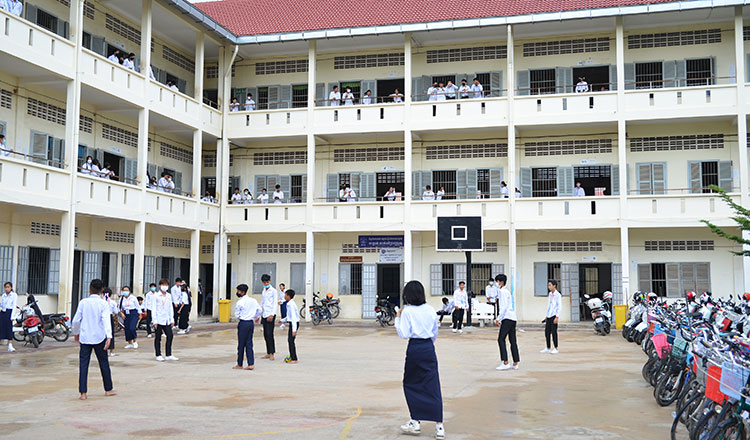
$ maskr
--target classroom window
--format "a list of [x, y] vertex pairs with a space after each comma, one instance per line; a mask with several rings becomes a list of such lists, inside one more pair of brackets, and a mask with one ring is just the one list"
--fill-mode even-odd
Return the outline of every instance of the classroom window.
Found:
[[351, 294], [356, 295], [362, 295], [362, 264], [351, 264], [351, 272], [350, 276], [351, 288]]
[[50, 250], [47, 248], [29, 247], [29, 254], [28, 279], [28, 292], [34, 294], [46, 294], [47, 290], [49, 256]]
[[553, 197], [557, 196], [557, 171], [556, 167], [548, 167], [544, 168], [532, 168], [532, 197]]
[[718, 162], [714, 161], [708, 161], [704, 162], [701, 162], [701, 173], [702, 193], [710, 193], [715, 192], [709, 187], [712, 185], [719, 185]]
[[712, 75], [712, 58], [704, 58], [702, 59], [690, 59], [686, 60], [686, 68], [687, 86], [702, 86], [715, 84]]
[[556, 280], [560, 283], [561, 277], [561, 263], [547, 263], [547, 280]]
[[292, 108], [302, 108], [307, 107], [308, 88], [307, 85], [296, 85], [292, 87]]
[[264, 110], [268, 109], [269, 90], [268, 87], [259, 87], [257, 90], [257, 108], [260, 110]]
[[445, 195], [443, 199], [456, 199], [456, 170], [451, 170], [449, 171], [432, 171], [432, 187], [434, 192], [437, 192], [441, 187], [445, 187]]
[[477, 169], [477, 188], [480, 193], [482, 198], [490, 198], [490, 169]]
[[530, 71], [530, 84], [531, 94], [554, 94], [556, 90], [556, 82], [555, 69], [537, 69]]
[[484, 289], [489, 279], [492, 275], [492, 263], [480, 263], [471, 265], [472, 271], [471, 277], [472, 283], [472, 291], [479, 295], [484, 295]]
[[344, 82], [340, 83], [340, 90], [342, 97], [345, 92], [346, 88], [350, 88], [353, 95], [354, 95], [355, 105], [360, 98], [361, 94], [361, 84], [358, 80], [357, 82]]
[[302, 183], [303, 177], [302, 175], [292, 175], [291, 178], [290, 199], [298, 203], [303, 202], [302, 197], [303, 187]]
[[449, 80], [454, 84], [456, 83], [456, 76], [454, 75], [441, 75], [437, 76], [433, 76], [432, 79], [433, 83], [437, 82], [438, 83], [443, 83], [443, 85], [446, 85]]
[[454, 264], [450, 263], [441, 265], [442, 277], [442, 290], [444, 294], [451, 294], [454, 292], [455, 280], [455, 273]]
[[645, 62], [643, 63], [635, 63], [635, 73], [636, 89], [663, 88], [663, 62]]

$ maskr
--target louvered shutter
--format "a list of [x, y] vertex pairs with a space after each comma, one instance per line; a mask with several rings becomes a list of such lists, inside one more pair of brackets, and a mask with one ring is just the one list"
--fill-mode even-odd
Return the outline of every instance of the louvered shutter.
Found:
[[494, 279], [494, 277], [500, 274], [504, 274], [505, 273], [504, 268], [504, 264], [492, 264], [491, 267], [491, 272], [490, 276]]
[[107, 47], [105, 38], [103, 36], [91, 35], [91, 47], [92, 51], [100, 55], [105, 57], [107, 56], [106, 49]]
[[52, 138], [52, 148], [51, 153], [49, 157], [50, 161], [49, 165], [55, 167], [60, 168], [64, 167], [65, 158], [64, 156], [65, 154], [64, 139]]
[[443, 294], [442, 289], [442, 264], [430, 264], [430, 296], [440, 296]]
[[569, 93], [569, 89], [572, 88], [572, 83], [568, 81], [568, 76], [569, 74], [572, 82], [572, 68], [568, 67], [555, 67], [555, 82], [556, 86], [555, 93]]
[[28, 293], [28, 281], [29, 259], [29, 247], [25, 246], [18, 246], [18, 258], [15, 289], [17, 293], [22, 293], [24, 294]]
[[119, 290], [121, 287], [121, 285], [118, 285], [117, 279], [118, 261], [118, 254], [114, 252], [109, 252], [109, 271], [108, 276], [110, 287], [114, 290]]
[[377, 81], [373, 80], [362, 80], [361, 82], [359, 103], [362, 103], [361, 99], [365, 96], [366, 91], [369, 90], [372, 92], [372, 102], [373, 104], [377, 103]]
[[530, 95], [530, 70], [525, 70], [523, 71], [518, 71], [517, 74], [516, 94], [519, 96], [525, 96]]
[[339, 263], [339, 295], [347, 295], [351, 294], [351, 263]]
[[636, 82], [635, 73], [635, 63], [626, 63], [624, 66], [624, 72], [625, 90], [634, 90], [636, 87], [635, 80]]
[[186, 93], [187, 91], [187, 84], [186, 80], [178, 78], [176, 84], [177, 87], [179, 92]]
[[702, 193], [702, 179], [701, 162], [697, 161], [688, 161], [688, 174], [690, 193]]
[[57, 27], [57, 31], [56, 33], [66, 39], [69, 38], [69, 23], [66, 21], [62, 20], [58, 18]]
[[302, 202], [305, 203], [307, 202], [308, 192], [308, 181], [307, 174], [303, 174], [305, 175], [302, 175]]
[[503, 87], [503, 71], [491, 71], [490, 74], [490, 84], [491, 92], [489, 96], [494, 97], [498, 97], [503, 95], [502, 91]]
[[144, 264], [143, 283], [144, 281], [143, 292], [148, 291], [148, 287], [150, 283], [158, 284], [159, 280], [156, 275], [156, 257], [152, 256], [144, 256]]
[[611, 175], [611, 183], [612, 187], [610, 190], [610, 195], [620, 195], [620, 184], [619, 165], [612, 165], [610, 173]]
[[618, 263], [614, 263], [612, 266], [612, 282], [613, 304], [624, 304], [623, 298], [622, 273], [622, 264]]
[[177, 171], [174, 171], [174, 183], [175, 187], [173, 191], [174, 193], [178, 194], [182, 193], [182, 173]]
[[350, 173], [350, 186], [352, 190], [354, 190], [358, 198], [360, 197], [361, 189], [361, 173]]
[[276, 85], [277, 86], [268, 86], [268, 109], [276, 109], [280, 108], [279, 106], [281, 95], [280, 86]]
[[424, 186], [422, 183], [422, 172], [418, 171], [412, 171], [412, 198], [416, 200], [421, 199], [422, 193]]
[[466, 185], [467, 192], [467, 196], [466, 198], [470, 199], [474, 199], [477, 197], [478, 185], [478, 173], [477, 169], [466, 169], [466, 177], [467, 187]]
[[[421, 180], [422, 190], [424, 190], [428, 184], [429, 185], [432, 186], [432, 181], [433, 171], [429, 170], [431, 171], [422, 171], [421, 174]], [[440, 188], [432, 188], [433, 192], [437, 193], [437, 192]]]
[[697, 292], [704, 292], [711, 291], [710, 272], [710, 263], [695, 263], [696, 289]]
[[291, 198], [291, 176], [287, 175], [280, 175], [279, 178], [279, 183], [281, 187], [281, 191], [284, 192], [285, 199], [284, 202], [288, 202]]
[[468, 198], [467, 185], [467, 170], [458, 170], [456, 173], [456, 199], [464, 199]]
[[651, 281], [651, 264], [640, 264], [637, 266], [638, 278], [638, 290], [642, 292], [649, 292], [652, 290]]
[[676, 78], [675, 85], [677, 87], [681, 87], [687, 86], [686, 75], [686, 60], [682, 59], [684, 60], [679, 60], [675, 61], [675, 80]]
[[579, 284], [579, 271], [578, 264], [561, 264], [561, 287], [562, 285], [561, 295], [570, 295], [570, 300], [571, 308], [570, 313], [571, 317], [571, 321], [576, 322], [580, 321], [580, 307]]
[[137, 171], [138, 173], [137, 167], [138, 163], [136, 159], [125, 158], [124, 160], [123, 171], [124, 169], [123, 175], [125, 182], [131, 184], [135, 184], [137, 180]]
[[158, 280], [163, 277], [170, 281], [171, 284], [172, 278], [168, 273], [166, 277], [165, 275], [164, 277], [164, 257], [156, 257], [155, 262], [155, 276], [157, 280], [156, 282], [158, 285]]
[[459, 282], [463, 281], [466, 282], [467, 272], [467, 268], [465, 263], [458, 263], [454, 265], [454, 289], [457, 289]]
[[[253, 194], [257, 197], [261, 192], [263, 188], [267, 188], [266, 177], [265, 175], [256, 175], [255, 178], [255, 188]], [[232, 192], [233, 190], [235, 188], [232, 188]]]
[[[131, 287], [131, 290], [134, 290], [133, 281], [131, 275], [133, 268], [133, 254], [123, 254], [121, 261], [121, 271], [120, 284], [122, 288], [126, 286]], [[144, 289], [144, 293], [146, 292]]]
[[681, 297], [680, 282], [680, 265], [676, 263], [665, 264], [666, 268], [667, 294], [668, 297]]
[[533, 197], [532, 184], [532, 168], [520, 168], [520, 182], [522, 197]]
[[32, 143], [32, 154], [33, 162], [46, 165], [49, 145], [49, 136], [45, 134], [37, 132], [32, 131], [31, 135]]
[[4, 283], [6, 281], [12, 281], [13, 270], [14, 252], [13, 246], [5, 245], [0, 246], [0, 282]]
[[548, 296], [548, 263], [544, 262], [534, 262], [534, 296]]
[[37, 24], [37, 7], [27, 2], [24, 4], [25, 14], [25, 18], [29, 21], [35, 24]]
[[291, 108], [292, 94], [292, 85], [284, 85], [280, 87], [280, 99], [279, 108]]
[[360, 201], [376, 201], [376, 173], [364, 173], [361, 177], [361, 188]]
[[48, 266], [48, 281], [47, 294], [59, 294], [60, 266], [60, 249], [49, 249]]
[[730, 192], [734, 190], [732, 167], [732, 161], [719, 161], [718, 166], [719, 186], [726, 191]]
[[275, 190], [275, 186], [280, 183], [279, 182], [279, 176], [277, 175], [267, 175], [266, 178], [267, 189], [269, 193], [271, 193]]
[[695, 278], [695, 263], [679, 263], [679, 269], [680, 291], [684, 292], [687, 291], [696, 291]]
[[676, 87], [677, 71], [676, 61], [672, 60], [667, 61], [663, 61], [663, 70], [662, 68], [663, 76], [663, 83], [664, 87]]
[[557, 167], [557, 195], [560, 197], [569, 197], [573, 196], [574, 178], [573, 167]]
[[316, 102], [315, 105], [317, 106], [321, 106], [325, 105], [326, 98], [326, 92], [325, 83], [316, 83], [315, 90], [315, 98]]
[[88, 296], [90, 284], [92, 280], [101, 278], [102, 262], [102, 252], [93, 252], [85, 251], [83, 254], [82, 275], [81, 282], [81, 297], [85, 297]]
[[667, 185], [666, 178], [666, 169], [667, 165], [665, 161], [664, 163], [651, 163], [652, 186], [653, 194], [666, 194]]
[[339, 177], [337, 173], [327, 174], [327, 186], [326, 190], [327, 196], [327, 202], [333, 202], [338, 201], [339, 193]]
[[609, 81], [608, 90], [617, 90], [617, 66], [615, 65], [610, 65], [609, 68]]
[[503, 168], [490, 168], [490, 198], [501, 198], [501, 186], [500, 184], [503, 180]]
[[[412, 80], [412, 90], [411, 92], [413, 96], [413, 101], [417, 102], [423, 100], [424, 96], [418, 96], [424, 94], [424, 88], [422, 84], [422, 77], [413, 77]], [[404, 97], [408, 99], [410, 97]]]
[[637, 181], [638, 191], [640, 195], [647, 195], [653, 193], [652, 180], [652, 164], [648, 163], [640, 163], [636, 164], [637, 169], [636, 172], [636, 177]]
[[375, 306], [377, 303], [377, 264], [362, 264], [362, 303], [363, 307], [362, 314], [362, 318], [369, 319], [375, 318]]

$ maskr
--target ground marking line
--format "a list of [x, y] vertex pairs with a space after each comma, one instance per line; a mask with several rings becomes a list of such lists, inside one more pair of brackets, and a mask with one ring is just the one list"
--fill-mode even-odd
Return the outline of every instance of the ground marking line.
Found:
[[346, 424], [339, 437], [339, 440], [344, 440], [348, 435], [353, 425], [355, 420], [360, 416], [362, 412], [361, 407], [357, 407], [357, 411], [356, 415], [350, 418], [347, 424]]

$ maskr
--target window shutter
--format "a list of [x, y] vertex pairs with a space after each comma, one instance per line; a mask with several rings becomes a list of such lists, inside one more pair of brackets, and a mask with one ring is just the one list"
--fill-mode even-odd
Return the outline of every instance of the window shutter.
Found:
[[457, 178], [456, 187], [456, 199], [464, 199], [468, 198], [467, 191], [467, 174], [466, 170], [458, 170], [456, 173], [456, 180]]
[[187, 93], [187, 84], [186, 80], [178, 78], [176, 84], [177, 87], [179, 92], [186, 93]]
[[362, 306], [362, 318], [367, 319], [372, 319], [376, 317], [375, 310], [377, 303], [378, 296], [377, 291], [377, 264], [362, 264], [362, 296], [361, 300]]
[[696, 292], [702, 292], [711, 291], [710, 274], [710, 263], [695, 263], [696, 285]]
[[361, 198], [361, 173], [350, 173], [350, 184], [351, 188], [355, 191], [357, 198]]
[[153, 164], [147, 164], [147, 170], [148, 174], [150, 177], [154, 177], [158, 180], [161, 176], [158, 175], [157, 165]]
[[503, 168], [490, 168], [490, 198], [501, 198], [501, 188], [500, 184], [503, 179]]
[[442, 264], [430, 264], [430, 296], [441, 296], [443, 292], [442, 291]]
[[642, 292], [649, 292], [652, 290], [651, 281], [651, 264], [640, 264], [637, 266], [638, 278], [638, 290]]
[[25, 18], [29, 21], [35, 24], [37, 24], [37, 7], [28, 3], [29, 2], [25, 2], [24, 9], [25, 7]]
[[580, 321], [580, 309], [579, 305], [580, 301], [579, 290], [579, 271], [578, 264], [561, 264], [561, 278], [560, 283], [562, 287], [560, 294], [570, 296], [571, 312], [571, 321], [575, 322]]
[[[717, 64], [716, 63], [716, 58], [717, 57], [714, 56], [710, 57], [711, 65], [711, 78], [709, 82], [709, 84], [715, 84], [716, 82], [717, 75], [716, 68]], [[736, 68], [735, 71], [736, 73]]]
[[489, 96], [492, 97], [497, 97], [502, 96], [502, 87], [503, 89], [502, 79], [503, 71], [491, 71], [490, 74], [490, 88], [491, 90]]
[[620, 195], [620, 182], [619, 169], [619, 165], [612, 165], [610, 173], [611, 175], [611, 183], [612, 187], [610, 193], [612, 195]]
[[732, 192], [734, 187], [733, 182], [732, 161], [719, 161], [718, 164], [719, 186], [726, 191]]
[[652, 163], [651, 166], [652, 186], [652, 190], [653, 194], [666, 194], [666, 190], [667, 186], [666, 181], [666, 169], [667, 165], [665, 161], [664, 163]]
[[[155, 268], [155, 276], [157, 280], [156, 282], [158, 285], [158, 280], [163, 277], [164, 269], [164, 257], [156, 257]], [[170, 284], [172, 281], [172, 277], [168, 275], [165, 278], [170, 281]]]
[[45, 134], [37, 132], [32, 131], [31, 135], [32, 143], [32, 149], [31, 153], [33, 158], [33, 162], [41, 164], [47, 164], [47, 158], [49, 143], [49, 136]]
[[109, 252], [109, 271], [108, 276], [110, 287], [114, 289], [118, 290], [122, 287], [117, 282], [118, 258], [118, 254], [114, 252]]
[[[266, 177], [265, 175], [256, 175], [255, 178], [255, 189], [253, 193], [256, 197], [260, 194], [263, 188], [267, 188]], [[231, 191], [235, 190], [231, 187]]]
[[638, 191], [639, 195], [645, 195], [652, 194], [653, 189], [652, 186], [652, 164], [648, 163], [639, 163], [635, 165], [637, 166], [636, 176]]
[[[424, 92], [424, 88], [422, 82], [422, 77], [412, 77], [412, 95], [422, 95]], [[422, 101], [424, 97], [422, 96], [414, 96], [412, 101]]]
[[663, 61], [663, 83], [664, 87], [676, 87], [677, 85], [676, 81], [677, 77], [677, 70], [676, 61], [672, 60], [668, 61]]
[[308, 190], [307, 191], [308, 181], [307, 174], [303, 174], [302, 177], [302, 202], [305, 203], [307, 202], [307, 198]]
[[[133, 269], [133, 254], [123, 254], [121, 261], [121, 272], [120, 283], [121, 287], [129, 286], [133, 291], [135, 287], [131, 285], [133, 281], [131, 277], [131, 273]], [[144, 290], [145, 295], [146, 290]]]
[[544, 262], [534, 262], [534, 296], [548, 296], [548, 290], [547, 286], [548, 280], [548, 263]]
[[[280, 183], [279, 182], [279, 176], [277, 175], [270, 175], [266, 176], [266, 183], [268, 192], [271, 193], [275, 190], [275, 186]], [[237, 186], [239, 187], [239, 183]]]
[[327, 174], [327, 189], [326, 187], [327, 196], [326, 197], [328, 202], [334, 202], [338, 200], [339, 190], [339, 177], [337, 173]]
[[48, 266], [48, 283], [47, 294], [59, 294], [60, 265], [60, 249], [49, 249]]
[[475, 199], [478, 189], [477, 174], [477, 169], [466, 169], [466, 187], [467, 199]]
[[491, 272], [490, 276], [494, 278], [496, 276], [500, 274], [504, 274], [504, 264], [492, 264], [491, 268]]
[[377, 90], [377, 81], [373, 80], [361, 80], [360, 97], [360, 102], [361, 104], [361, 99], [365, 94], [367, 90], [371, 90], [373, 99], [372, 102], [373, 104], [378, 102], [377, 97], [378, 97]]
[[520, 189], [523, 197], [533, 197], [532, 186], [532, 168], [520, 168]]
[[288, 202], [291, 197], [291, 176], [287, 175], [280, 175], [279, 178], [279, 183], [281, 186], [281, 191], [284, 192], [285, 199], [284, 202]]
[[676, 79], [675, 84], [676, 87], [687, 86], [686, 75], [686, 60], [675, 60], [675, 75]]
[[351, 294], [351, 263], [339, 263], [339, 287], [338, 285], [340, 295], [346, 295]]
[[697, 161], [688, 161], [688, 173], [690, 193], [702, 193], [702, 181], [701, 162]]
[[680, 265], [676, 263], [666, 264], [667, 294], [668, 297], [681, 297], [680, 282]]
[[156, 257], [152, 256], [144, 256], [144, 266], [143, 283], [144, 281], [143, 292], [148, 291], [148, 287], [150, 283], [154, 283], [158, 284], [159, 280], [156, 275]]
[[573, 167], [557, 167], [557, 193], [558, 197], [573, 197], [574, 179]]
[[64, 139], [52, 138], [52, 147], [51, 156], [48, 158], [52, 161], [48, 164], [54, 167], [63, 168], [64, 164], [65, 154]]
[[83, 256], [81, 287], [81, 298], [88, 296], [89, 288], [91, 281], [98, 278], [101, 278], [102, 262], [102, 252], [94, 252], [84, 251]]
[[292, 94], [292, 85], [284, 85], [280, 87], [280, 103], [278, 108], [291, 108]]
[[556, 86], [555, 93], [569, 93], [568, 90], [572, 85], [567, 81], [568, 77], [568, 70], [570, 70], [570, 76], [572, 82], [572, 68], [566, 67], [555, 67], [555, 82]]
[[412, 198], [416, 200], [421, 199], [422, 191], [424, 190], [424, 186], [422, 183], [422, 171], [412, 171]]
[[126, 182], [124, 183], [135, 184], [137, 179], [137, 159], [124, 158], [124, 168], [123, 166], [124, 171], [123, 176]]
[[518, 71], [517, 74], [517, 86], [516, 84], [517, 89], [516, 91], [518, 96], [523, 96], [530, 95], [530, 70], [525, 70], [523, 71]]
[[106, 49], [106, 44], [104, 36], [91, 35], [91, 50], [96, 53], [100, 55], [105, 57], [107, 56]]
[[624, 72], [625, 90], [634, 90], [636, 87], [635, 80], [636, 82], [635, 73], [635, 63], [626, 63], [624, 66]]
[[608, 90], [612, 91], [617, 90], [617, 66], [615, 65], [610, 65], [609, 68], [609, 81]]
[[57, 20], [57, 28], [56, 33], [60, 36], [67, 39], [69, 34], [69, 23], [59, 18]]
[[182, 173], [178, 171], [174, 171], [174, 186], [175, 184], [174, 192], [178, 194], [182, 192], [183, 187], [182, 186]]
[[316, 83], [315, 94], [316, 106], [321, 106], [325, 105], [326, 95], [325, 91], [326, 93], [325, 83]]
[[29, 259], [29, 247], [25, 246], [19, 246], [18, 249], [17, 277], [15, 287], [17, 293], [28, 293], [28, 281]]
[[268, 86], [268, 109], [276, 109], [280, 108], [280, 100], [281, 96], [280, 86], [276, 85], [277, 86]]
[[612, 282], [613, 304], [622, 304], [624, 303], [622, 295], [623, 295], [622, 282], [622, 264], [618, 263], [612, 263]]
[[[422, 171], [421, 174], [421, 181], [423, 191], [424, 189], [427, 185], [433, 186], [432, 185], [432, 176], [433, 172], [431, 171]], [[437, 193], [438, 189], [440, 188], [432, 188], [433, 192]]]
[[466, 276], [467, 278], [466, 263], [458, 263], [454, 265], [454, 289], [458, 289], [458, 283], [461, 281], [467, 282]]
[[4, 245], [0, 247], [0, 282], [10, 281], [12, 280], [13, 270], [14, 250], [13, 246]]
[[695, 276], [695, 263], [680, 263], [679, 266], [680, 292], [690, 291], [696, 291]]
[[376, 201], [376, 173], [366, 173], [362, 175], [361, 180], [361, 194], [359, 194], [361, 201]]
[[164, 69], [159, 69], [157, 74], [155, 71], [155, 75], [159, 83], [166, 84], [167, 80], [167, 71], [163, 70]]

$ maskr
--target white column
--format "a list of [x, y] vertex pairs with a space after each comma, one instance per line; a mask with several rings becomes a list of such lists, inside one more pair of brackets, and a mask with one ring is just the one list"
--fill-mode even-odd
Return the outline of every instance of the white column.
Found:
[[515, 76], [515, 65], [514, 36], [512, 26], [508, 24], [506, 45], [507, 49], [507, 63], [506, 67], [507, 87], [508, 141], [507, 140], [508, 173], [506, 182], [509, 190], [508, 242], [509, 260], [508, 268], [506, 275], [510, 278], [509, 283], [513, 301], [513, 308], [517, 311], [517, 296], [519, 279], [517, 265], [517, 235], [515, 217], [516, 219], [516, 195], [515, 191], [516, 185], [516, 130], [514, 120]]
[[[150, 282], [158, 283], [158, 279], [155, 280], [145, 280], [144, 277], [145, 250], [146, 230], [147, 225], [145, 221], [140, 221], [135, 224], [134, 239], [133, 275], [133, 283], [132, 290], [136, 296], [144, 296], [144, 282], [152, 283]], [[157, 274], [157, 279], [159, 275]]]
[[[192, 181], [192, 186], [191, 193], [199, 200], [204, 195], [200, 193], [201, 188], [202, 172], [202, 146], [203, 134], [201, 129], [197, 129], [193, 131], [193, 158]], [[197, 218], [200, 214], [197, 212], [196, 214]], [[197, 222], [200, 219], [196, 218]]]
[[[223, 289], [221, 286], [226, 284], [226, 235], [221, 233], [214, 235], [214, 251], [213, 258], [214, 272], [213, 289], [212, 312], [212, 317], [218, 318], [218, 300], [223, 299], [221, 295]], [[225, 242], [224, 246], [222, 246], [222, 240]], [[224, 251], [223, 258], [222, 255], [222, 248]]]
[[629, 296], [630, 269], [629, 244], [629, 231], [627, 223], [628, 211], [628, 200], [627, 185], [628, 181], [627, 164], [627, 137], [625, 113], [625, 95], [624, 30], [622, 16], [617, 16], [616, 21], [616, 43], [617, 89], [617, 144], [619, 171], [620, 240], [621, 254], [623, 304], [627, 304]]
[[190, 259], [190, 288], [192, 295], [192, 307], [190, 311], [189, 320], [195, 320], [198, 316], [198, 305], [199, 297], [198, 299], [199, 283], [198, 283], [200, 264], [200, 229], [196, 229], [191, 232]]
[[413, 182], [412, 178], [413, 166], [413, 138], [410, 123], [410, 114], [412, 87], [412, 37], [410, 33], [404, 35], [404, 111], [403, 115], [404, 125], [404, 187], [403, 198], [404, 220], [404, 280], [407, 281], [414, 279], [413, 266], [412, 234], [411, 227], [411, 206], [413, 190]]
[[[747, 140], [747, 112], [745, 86], [747, 77], [745, 63], [743, 6], [736, 6], [734, 23], [735, 35], [735, 55], [737, 94], [737, 107], [738, 111], [737, 118], [738, 142], [739, 182], [741, 198], [740, 204], [747, 207], [750, 202], [750, 180], [748, 167]], [[750, 291], [750, 258], [742, 256], [744, 285], [744, 291]], [[750, 241], [750, 231], [742, 231], [742, 238]], [[743, 250], [750, 250], [750, 246], [744, 245]]]
[[[404, 274], [404, 280], [402, 280], [402, 284], [403, 284], [414, 279], [413, 250], [413, 240], [412, 231], [407, 227], [404, 232], [404, 245], [403, 252]], [[424, 281], [429, 282], [429, 279]], [[426, 289], [429, 290], [429, 285]]]
[[308, 227], [311, 227], [313, 219], [313, 203], [317, 195], [315, 182], [316, 178], [315, 174], [316, 166], [316, 145], [314, 133], [314, 122], [316, 79], [316, 41], [309, 41], [308, 66], [308, 85], [307, 108], [307, 165], [306, 169], [307, 175], [307, 186], [306, 190], [307, 194], [306, 205], [306, 223]]
[[[141, 31], [140, 62], [140, 72], [148, 79], [149, 77], [149, 68], [151, 64], [151, 50], [152, 28], [152, 0], [142, 0]], [[149, 81], [146, 81], [146, 87], [148, 87]]]
[[[221, 93], [219, 105], [222, 113], [222, 136], [217, 146], [217, 184], [218, 192], [217, 197], [220, 204], [220, 217], [218, 245], [214, 250], [215, 264], [218, 264], [218, 283], [214, 283], [219, 288], [214, 290], [214, 296], [218, 301], [218, 298], [226, 298], [227, 256], [227, 235], [225, 229], [226, 209], [228, 202], [229, 188], [228, 184], [230, 155], [226, 126], [227, 118], [227, 110], [224, 103], [228, 102], [231, 88], [231, 69], [237, 50], [236, 45], [232, 56], [226, 53], [227, 47], [220, 48], [220, 85]], [[213, 312], [218, 316], [218, 305]]]
[[[306, 254], [305, 277], [305, 301], [308, 307], [313, 303], [314, 261], [314, 248], [315, 240], [313, 231], [308, 230], [306, 233]], [[311, 320], [311, 314], [306, 310], [305, 319], [309, 323]], [[310, 196], [308, 192], [308, 199]]]
[[629, 253], [629, 228], [626, 226], [621, 226], [620, 231], [621, 260], [622, 268], [622, 304], [628, 304], [629, 300], [630, 270], [631, 267]]
[[194, 97], [199, 103], [203, 103], [203, 91], [205, 48], [205, 37], [204, 32], [198, 31], [196, 34], [195, 57], [194, 93]]

